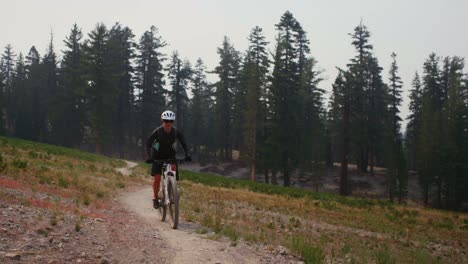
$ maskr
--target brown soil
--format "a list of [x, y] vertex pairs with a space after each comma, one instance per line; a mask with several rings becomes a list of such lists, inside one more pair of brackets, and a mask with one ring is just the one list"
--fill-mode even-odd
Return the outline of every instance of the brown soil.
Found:
[[[299, 263], [285, 248], [272, 249], [262, 245], [248, 244], [241, 241], [234, 245], [226, 238], [215, 240], [208, 239], [210, 234], [197, 234], [196, 231], [200, 228], [197, 224], [186, 222], [182, 219], [178, 230], [170, 229], [169, 224], [159, 220], [159, 213], [151, 207], [151, 186], [133, 186], [117, 195], [118, 198], [106, 200], [77, 210], [75, 201], [58, 189], [54, 192], [31, 191], [28, 187], [21, 186], [11, 179], [0, 176], [0, 263]], [[129, 174], [135, 163], [127, 163], [128, 167], [118, 170], [123, 174]]]

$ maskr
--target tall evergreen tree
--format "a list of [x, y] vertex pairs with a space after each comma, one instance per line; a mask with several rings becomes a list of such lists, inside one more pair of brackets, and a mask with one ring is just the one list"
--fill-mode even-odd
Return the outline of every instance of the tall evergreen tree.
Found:
[[[137, 111], [139, 118], [139, 126], [140, 130], [139, 141], [144, 142], [152, 130], [160, 124], [159, 116], [165, 109], [166, 105], [164, 95], [165, 92], [164, 85], [163, 63], [165, 58], [160, 49], [167, 45], [158, 34], [157, 28], [152, 26], [149, 31], [146, 31], [141, 38], [138, 46], [139, 52], [137, 59], [137, 66], [136, 71], [138, 94], [137, 107]], [[141, 146], [142, 155], [145, 155], [143, 146]]]
[[20, 53], [17, 60], [15, 68], [15, 72], [16, 74], [13, 80], [12, 87], [13, 87], [11, 100], [15, 102], [14, 107], [11, 109], [14, 111], [12, 116], [13, 120], [14, 131], [14, 135], [19, 137], [23, 136], [19, 133], [20, 131], [20, 127], [28, 122], [32, 113], [31, 111], [27, 111], [30, 109], [29, 101], [30, 97], [27, 90], [26, 83], [26, 69], [23, 55]]
[[117, 79], [117, 84], [118, 94], [116, 112], [113, 122], [113, 130], [114, 130], [112, 143], [119, 154], [119, 158], [123, 158], [128, 151], [130, 139], [131, 139], [134, 132], [134, 124], [132, 121], [132, 115], [134, 103], [134, 82], [133, 77], [134, 71], [134, 67], [132, 63], [135, 56], [135, 49], [136, 45], [133, 40], [134, 35], [129, 27], [125, 27], [118, 23], [116, 23], [111, 29], [109, 33], [109, 59], [111, 62], [111, 68], [113, 73]]
[[332, 110], [333, 121], [332, 128], [336, 130], [336, 141], [341, 148], [339, 150], [341, 163], [340, 176], [340, 184], [339, 193], [342, 195], [347, 195], [351, 194], [348, 176], [348, 160], [350, 148], [350, 118], [351, 114], [352, 88], [353, 77], [351, 73], [338, 69], [339, 73], [333, 85], [333, 93]]
[[299, 154], [301, 136], [291, 136], [295, 133], [301, 133], [300, 128], [300, 124], [302, 120], [301, 105], [301, 96], [299, 66], [298, 40], [296, 37], [300, 28], [297, 21], [288, 10], [281, 18], [276, 27], [278, 33], [276, 50], [274, 61], [274, 67], [271, 80], [271, 102], [273, 115], [272, 118], [272, 132], [270, 139], [273, 145], [274, 153], [273, 160], [277, 165], [279, 170], [283, 172], [284, 186], [289, 186], [291, 169], [298, 164], [300, 153]]
[[188, 86], [190, 82], [192, 71], [190, 63], [179, 58], [179, 55], [177, 51], [174, 51], [168, 68], [168, 76], [172, 90], [169, 93], [169, 101], [168, 106], [175, 109], [177, 126], [180, 130], [185, 130], [187, 118], [188, 111], [187, 110], [189, 98], [187, 92]]
[[205, 162], [204, 157], [206, 155], [206, 151], [202, 151], [202, 149], [213, 148], [212, 141], [214, 135], [211, 128], [212, 124], [213, 107], [214, 103], [212, 97], [213, 92], [207, 80], [206, 73], [206, 67], [201, 58], [199, 58], [193, 70], [192, 83], [192, 90], [193, 96], [190, 103], [190, 111], [191, 116], [190, 121], [190, 127], [187, 131], [194, 148], [194, 153], [198, 154], [200, 163]]
[[441, 111], [443, 103], [443, 94], [440, 88], [440, 74], [439, 59], [436, 54], [432, 53], [424, 64], [423, 68], [424, 72], [423, 79], [423, 90], [421, 114], [421, 133], [419, 137], [418, 152], [418, 170], [419, 180], [424, 199], [424, 204], [429, 205], [433, 183], [435, 183], [438, 189], [437, 205], [440, 206], [442, 197], [441, 169], [440, 165], [441, 155], [440, 149], [442, 136], [441, 129], [442, 126]]
[[263, 35], [263, 30], [258, 26], [253, 28], [248, 38], [249, 42], [249, 46], [245, 60], [244, 67], [244, 76], [246, 84], [246, 100], [245, 109], [243, 110], [244, 118], [243, 132], [245, 144], [245, 151], [244, 158], [248, 160], [251, 168], [251, 172], [252, 180], [255, 181], [256, 169], [256, 164], [258, 156], [264, 156], [260, 153], [261, 147], [257, 146], [262, 142], [257, 140], [261, 132], [264, 125], [265, 111], [262, 107], [262, 95], [266, 89], [267, 81], [267, 76], [269, 64], [268, 55], [266, 50], [266, 46], [268, 43]]
[[[6, 103], [5, 96], [5, 89], [3, 72], [0, 70], [0, 136], [4, 134], [5, 121], [4, 120], [4, 111]], [[0, 69], [2, 68], [3, 67], [2, 62], [0, 59]]]
[[59, 83], [60, 89], [63, 94], [63, 110], [60, 115], [61, 122], [63, 126], [62, 129], [66, 131], [67, 136], [63, 138], [62, 144], [69, 147], [79, 147], [83, 139], [86, 120], [84, 98], [86, 83], [83, 66], [83, 46], [82, 41], [83, 35], [77, 24], [74, 24], [68, 37], [64, 40], [65, 48], [66, 48], [63, 52], [63, 59], [61, 63]]
[[44, 111], [45, 116], [41, 127], [40, 134], [41, 141], [53, 142], [57, 144], [63, 144], [65, 136], [65, 128], [63, 124], [63, 120], [56, 114], [63, 111], [63, 92], [58, 89], [57, 57], [53, 45], [53, 36], [51, 33], [51, 39], [45, 56], [43, 60], [44, 69], [45, 73], [44, 88], [41, 94], [43, 98], [40, 100], [42, 105], [40, 109]]
[[[376, 93], [370, 92], [371, 88], [370, 83], [370, 66], [372, 62], [372, 52], [373, 46], [369, 43], [370, 33], [366, 26], [361, 22], [350, 35], [352, 38], [352, 43], [357, 53], [348, 65], [349, 69], [353, 76], [352, 86], [353, 101], [352, 99], [351, 111], [353, 112], [352, 119], [351, 136], [353, 144], [354, 153], [356, 158], [358, 170], [361, 172], [367, 172], [368, 160], [368, 151], [369, 125], [368, 121], [370, 110], [369, 108], [371, 99], [370, 96]], [[378, 67], [373, 67], [376, 71]]]
[[422, 100], [422, 86], [420, 78], [418, 72], [416, 72], [412, 82], [413, 89], [411, 89], [410, 94], [410, 100], [409, 109], [411, 113], [407, 118], [408, 120], [406, 131], [405, 142], [408, 153], [408, 168], [413, 171], [416, 170], [417, 150], [418, 140], [420, 133], [421, 116]]
[[215, 109], [215, 122], [216, 126], [215, 129], [217, 145], [221, 150], [221, 155], [224, 160], [229, 160], [232, 158], [232, 154], [233, 120], [233, 90], [237, 84], [239, 76], [238, 77], [238, 72], [240, 61], [240, 55], [238, 51], [234, 49], [228, 38], [229, 37], [224, 37], [223, 43], [221, 48], [218, 48], [218, 53], [220, 57], [219, 65], [215, 68], [214, 73], [218, 74], [219, 80], [215, 85], [215, 102], [216, 100]]
[[90, 137], [95, 146], [95, 150], [98, 154], [103, 152], [103, 146], [111, 137], [111, 131], [119, 92], [117, 88], [117, 84], [118, 78], [112, 70], [112, 64], [109, 60], [109, 32], [104, 24], [99, 23], [89, 35], [89, 40], [84, 47], [85, 64], [88, 84], [86, 91], [86, 102], [88, 113], [88, 117], [90, 128]]
[[31, 95], [30, 99], [30, 103], [32, 110], [31, 119], [31, 123], [24, 128], [23, 138], [25, 138], [37, 141], [41, 140], [40, 134], [43, 129], [43, 126], [46, 115], [42, 107], [44, 99], [42, 95], [44, 87], [44, 69], [43, 65], [40, 60], [40, 55], [35, 46], [32, 46], [26, 58], [27, 84], [27, 90], [29, 90]]
[[468, 158], [463, 150], [468, 138], [467, 133], [466, 110], [467, 106], [466, 87], [463, 86], [463, 80], [464, 58], [456, 57], [451, 58], [447, 57], [444, 61], [444, 67], [442, 76], [444, 76], [442, 89], [446, 89], [447, 95], [445, 104], [443, 108], [443, 127], [444, 135], [442, 141], [442, 161], [441, 159], [443, 175], [441, 173], [442, 181], [442, 193], [445, 207], [452, 209], [458, 209], [461, 203], [467, 201], [466, 188], [468, 181], [466, 176], [468, 172], [467, 168]]
[[396, 54], [392, 52], [392, 62], [389, 74], [389, 102], [388, 106], [389, 116], [389, 123], [387, 131], [387, 153], [386, 157], [387, 169], [387, 182], [390, 200], [393, 201], [394, 197], [397, 196], [400, 203], [405, 195], [407, 188], [407, 178], [405, 162], [403, 153], [401, 133], [400, 132], [400, 125], [401, 119], [399, 116], [399, 107], [402, 101], [401, 95], [402, 83], [401, 79], [398, 74], [398, 67], [396, 61]]
[[[318, 88], [318, 85], [322, 79], [320, 75], [321, 71], [317, 69], [317, 61], [310, 54], [309, 41], [305, 32], [299, 22], [294, 25], [295, 43], [297, 54], [297, 61], [299, 85], [299, 92], [301, 100], [301, 116], [299, 121], [299, 125], [301, 133], [297, 134], [300, 138], [299, 160], [302, 165], [303, 169], [312, 170], [316, 169], [320, 166], [318, 161], [323, 159], [324, 151], [322, 143], [324, 142], [323, 138], [324, 134], [324, 124], [322, 119], [324, 111], [322, 101], [323, 90]], [[316, 182], [319, 180], [315, 178]]]
[[4, 96], [3, 96], [5, 104], [4, 109], [2, 109], [2, 115], [4, 119], [5, 129], [7, 135], [12, 135], [14, 127], [13, 123], [14, 107], [14, 100], [12, 100], [13, 88], [13, 81], [15, 74], [14, 68], [15, 64], [15, 59], [16, 55], [13, 51], [12, 46], [8, 44], [5, 48], [5, 50], [1, 58], [1, 67], [0, 71], [3, 78], [4, 92]]
[[[320, 76], [321, 72], [317, 69], [317, 61], [312, 57], [307, 59], [301, 78], [302, 111], [301, 130], [301, 140], [300, 159], [304, 169], [311, 171], [316, 170], [321, 168], [325, 149], [325, 132], [323, 99], [322, 98], [325, 91], [319, 88], [318, 84], [324, 79]], [[316, 183], [318, 183], [318, 178], [314, 177]], [[313, 173], [317, 175], [320, 173]]]

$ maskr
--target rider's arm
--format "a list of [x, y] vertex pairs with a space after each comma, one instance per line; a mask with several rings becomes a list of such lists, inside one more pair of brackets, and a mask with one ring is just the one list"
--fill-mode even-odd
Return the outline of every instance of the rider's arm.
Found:
[[145, 147], [146, 152], [147, 156], [147, 158], [151, 158], [151, 150], [153, 142], [157, 139], [157, 134], [158, 136], [157, 129], [155, 129], [152, 133], [150, 137], [147, 139]]
[[176, 130], [177, 134], [178, 135], [176, 135], [178, 139], [184, 150], [185, 154], [185, 156], [189, 156], [189, 154], [187, 146], [184, 135], [178, 130]]

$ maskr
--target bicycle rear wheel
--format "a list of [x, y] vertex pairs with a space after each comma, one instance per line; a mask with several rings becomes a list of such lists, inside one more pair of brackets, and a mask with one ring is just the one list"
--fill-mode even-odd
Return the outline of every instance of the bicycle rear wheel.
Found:
[[169, 218], [172, 229], [176, 229], [178, 225], [179, 209], [179, 197], [176, 179], [172, 176], [171, 175], [168, 179], [168, 186], [167, 186], [169, 198], [170, 203], [167, 205], [169, 210], [170, 217]]

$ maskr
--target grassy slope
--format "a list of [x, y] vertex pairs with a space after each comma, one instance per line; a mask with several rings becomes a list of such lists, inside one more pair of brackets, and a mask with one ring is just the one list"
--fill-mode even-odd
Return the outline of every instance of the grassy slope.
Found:
[[[265, 243], [274, 247], [282, 245], [301, 255], [310, 263], [335, 260], [342, 260], [349, 263], [468, 263], [468, 218], [466, 214], [411, 207], [398, 206], [382, 201], [346, 197], [231, 179], [205, 174], [183, 172], [180, 184], [182, 213], [187, 220], [197, 222], [215, 231], [216, 235], [224, 235], [231, 238], [233, 245], [240, 239]], [[114, 170], [125, 165], [121, 161], [71, 149], [15, 139], [0, 137], [0, 199], [11, 202], [19, 202], [27, 206], [52, 207], [57, 210], [85, 215], [100, 205], [117, 190], [143, 182], [150, 167], [141, 163], [131, 176], [124, 176]], [[208, 232], [203, 227], [200, 232]]]
[[234, 242], [239, 238], [266, 243], [273, 246], [282, 245], [301, 255], [310, 263], [319, 263], [324, 260], [328, 262], [339, 260], [351, 263], [466, 263], [468, 242], [468, 214], [449, 212], [423, 208], [397, 205], [384, 201], [347, 197], [283, 187], [226, 178], [212, 175], [188, 172], [183, 172], [181, 181], [182, 211], [185, 218], [191, 221], [199, 222], [220, 234], [229, 236]]
[[5, 137], [0, 137], [0, 198], [13, 202], [19, 202], [25, 205], [44, 207], [53, 207], [59, 210], [78, 213], [89, 212], [91, 207], [98, 207], [108, 198], [113, 196], [116, 190], [122, 189], [131, 184], [141, 182], [145, 174], [140, 171], [130, 176], [124, 176], [114, 170], [116, 168], [125, 166], [125, 162], [77, 150]]

